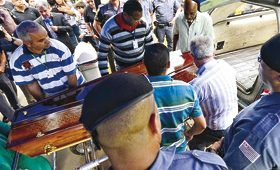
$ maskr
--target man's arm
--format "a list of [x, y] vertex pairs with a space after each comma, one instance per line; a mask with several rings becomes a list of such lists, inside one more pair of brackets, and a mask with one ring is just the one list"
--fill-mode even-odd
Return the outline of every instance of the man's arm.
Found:
[[[98, 36], [94, 34], [94, 32], [90, 26], [90, 24], [88, 23], [86, 23], [86, 27], [87, 29], [94, 39], [99, 39], [99, 37]], [[101, 31], [101, 30], [100, 29], [100, 31]]]
[[94, 20], [93, 26], [100, 35], [102, 29], [101, 26], [101, 22], [99, 22], [96, 20]]
[[68, 86], [71, 87], [76, 87], [77, 85], [77, 78], [76, 73], [74, 73], [70, 75], [67, 75], [68, 81]]
[[206, 122], [204, 116], [202, 115], [198, 116], [200, 117], [193, 118], [194, 122], [194, 124], [192, 128], [188, 131], [185, 131], [184, 133], [188, 141], [192, 140], [193, 136], [196, 135], [200, 134], [201, 133], [205, 130], [206, 126]]
[[3, 50], [2, 51], [0, 55], [0, 75], [4, 73], [6, 65], [7, 59], [5, 54]]
[[174, 34], [173, 37], [173, 51], [175, 51], [177, 46], [177, 43], [179, 39], [179, 34]]
[[31, 94], [37, 101], [42, 100], [45, 98], [45, 94], [42, 90], [40, 86], [37, 81], [34, 81], [30, 84], [26, 84], [27, 89], [28, 89]]

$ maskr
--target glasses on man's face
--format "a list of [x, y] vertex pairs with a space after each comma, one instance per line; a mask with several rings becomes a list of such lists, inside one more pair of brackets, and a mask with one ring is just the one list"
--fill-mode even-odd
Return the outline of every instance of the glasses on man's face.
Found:
[[138, 19], [134, 19], [131, 15], [128, 15], [130, 19], [132, 22], [130, 23], [134, 23], [134, 25], [138, 23], [140, 19], [136, 20]]
[[258, 58], [258, 62], [261, 62], [262, 60], [261, 55], [259, 55]]

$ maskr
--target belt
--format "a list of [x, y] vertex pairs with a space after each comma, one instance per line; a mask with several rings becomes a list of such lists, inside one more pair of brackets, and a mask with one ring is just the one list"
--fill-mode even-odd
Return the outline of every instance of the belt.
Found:
[[170, 24], [168, 23], [160, 23], [156, 21], [154, 23], [155, 26], [162, 28], [165, 26], [170, 26]]

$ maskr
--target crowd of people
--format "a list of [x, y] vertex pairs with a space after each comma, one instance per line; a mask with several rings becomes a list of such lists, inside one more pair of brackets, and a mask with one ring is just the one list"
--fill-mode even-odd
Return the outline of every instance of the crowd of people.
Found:
[[[280, 52], [278, 47], [280, 40], [280, 34], [273, 37], [262, 46], [259, 59], [259, 75], [262, 81], [270, 87], [270, 94], [263, 97], [238, 114], [238, 104], [236, 80], [236, 72], [233, 67], [222, 60], [216, 60], [213, 41], [215, 37], [211, 18], [208, 14], [199, 12], [199, 1], [186, 0], [182, 2], [175, 0], [129, 0], [125, 2], [118, 0], [111, 0], [104, 4], [97, 0], [81, 0], [74, 2], [63, 0], [30, 0], [26, 2], [22, 0], [0, 0], [0, 21], [1, 27], [0, 36], [0, 89], [6, 94], [9, 104], [0, 92], [0, 111], [4, 116], [3, 122], [9, 122], [13, 117], [14, 111], [21, 107], [17, 97], [17, 84], [22, 90], [29, 104], [68, 89], [82, 84], [86, 81], [73, 58], [75, 48], [79, 42], [89, 42], [96, 51], [98, 58], [98, 64], [101, 75], [105, 76], [111, 72], [125, 68], [139, 62], [143, 61], [148, 73], [147, 76], [128, 74], [113, 74], [93, 87], [85, 99], [80, 120], [91, 133], [95, 144], [101, 147], [109, 157], [113, 169], [197, 169], [280, 169], [280, 157], [276, 151], [279, 150], [280, 111]], [[197, 67], [196, 76], [190, 83], [172, 79], [167, 73], [170, 63], [169, 52], [177, 50], [192, 56]], [[189, 117], [193, 119], [193, 126], [186, 130], [186, 121]], [[49, 167], [48, 163], [43, 160], [41, 166]], [[11, 159], [14, 153], [4, 152]], [[166, 37], [167, 47], [163, 44]], [[205, 150], [213, 153], [204, 152], [198, 150]], [[159, 43], [154, 43], [156, 37]]]

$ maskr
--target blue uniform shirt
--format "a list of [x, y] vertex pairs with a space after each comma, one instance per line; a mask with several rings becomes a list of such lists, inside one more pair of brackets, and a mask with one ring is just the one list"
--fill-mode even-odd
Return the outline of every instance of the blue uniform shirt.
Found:
[[165, 0], [165, 2], [161, 0], [153, 0], [154, 8], [156, 15], [156, 20], [160, 23], [168, 23], [172, 20], [174, 15], [173, 13], [174, 9], [176, 10], [181, 6], [179, 2], [176, 0]]
[[152, 24], [151, 21], [151, 11], [153, 11], [153, 6], [151, 0], [141, 0], [142, 12], [142, 18], [144, 18], [146, 20], [147, 24], [151, 25]]
[[251, 169], [262, 170], [274, 169], [272, 168], [280, 169], [280, 111], [280, 93], [274, 93], [263, 97], [246, 108], [236, 117], [228, 132], [225, 136], [225, 141], [223, 142], [223, 146], [225, 153], [224, 159], [228, 166], [234, 170], [247, 170]]
[[156, 159], [152, 165], [149, 169], [150, 170], [188, 170], [186, 169], [195, 170], [214, 170], [227, 169], [227, 167], [223, 160], [218, 155], [211, 153], [196, 150], [183, 152], [181, 153], [175, 154], [176, 147], [172, 147], [171, 148], [160, 150]]
[[119, 6], [118, 10], [115, 10], [113, 6], [112, 6], [110, 2], [107, 3], [103, 5], [100, 5], [98, 9], [97, 14], [95, 17], [95, 20], [101, 23], [101, 27], [103, 27], [103, 26], [108, 19], [113, 16], [119, 13], [123, 12], [123, 7], [124, 3], [123, 1], [119, 1]]

